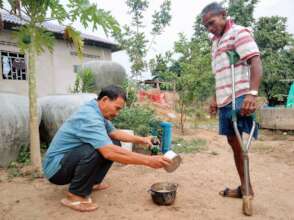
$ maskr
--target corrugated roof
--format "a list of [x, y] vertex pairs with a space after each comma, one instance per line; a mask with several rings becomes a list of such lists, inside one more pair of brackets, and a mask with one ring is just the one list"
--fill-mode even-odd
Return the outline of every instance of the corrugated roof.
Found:
[[[83, 33], [81, 33], [81, 37], [85, 40], [85, 44], [87, 44], [92, 45], [96, 43], [97, 46], [103, 46], [112, 50], [113, 51], [118, 51], [119, 49], [117, 44], [109, 40], [105, 39], [95, 36]], [[22, 25], [24, 25], [26, 22], [18, 17], [10, 14], [4, 11], [1, 11], [2, 19], [5, 23], [13, 24], [17, 26]], [[65, 27], [60, 25], [55, 24], [48, 22], [43, 22], [43, 27], [49, 31], [60, 35], [63, 35]]]

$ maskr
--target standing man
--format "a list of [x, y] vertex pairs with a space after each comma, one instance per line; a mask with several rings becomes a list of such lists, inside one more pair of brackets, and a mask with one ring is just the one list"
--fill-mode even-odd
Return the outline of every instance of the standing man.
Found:
[[92, 202], [90, 195], [93, 190], [101, 190], [109, 187], [102, 182], [112, 164], [112, 160], [125, 164], [130, 164], [143, 165], [157, 169], [169, 165], [171, 161], [162, 156], [149, 156], [131, 152], [113, 144], [112, 140], [144, 144], [151, 146], [151, 137], [142, 137], [129, 134], [114, 128], [110, 121], [119, 114], [120, 110], [124, 107], [126, 100], [126, 95], [122, 88], [112, 85], [102, 89], [97, 100], [93, 100], [80, 107], [78, 111], [71, 115], [58, 130], [51, 143], [46, 154], [43, 165], [44, 173], [48, 180], [52, 183], [59, 185], [69, 184], [69, 188], [66, 198], [62, 199], [61, 203], [66, 206], [78, 211], [92, 211], [98, 208], [96, 203]]
[[[241, 134], [244, 132], [249, 133], [252, 125], [252, 118], [248, 116], [256, 111], [256, 100], [260, 83], [262, 76], [262, 67], [259, 50], [250, 30], [244, 27], [235, 24], [231, 19], [227, 17], [225, 9], [218, 3], [215, 2], [208, 5], [203, 9], [201, 14], [203, 23], [207, 30], [214, 35], [212, 45], [212, 67], [215, 78], [215, 93], [210, 105], [210, 114], [215, 115], [219, 109], [219, 133], [226, 136], [227, 140], [233, 151], [235, 163], [242, 185], [234, 189], [227, 188], [220, 192], [222, 196], [227, 197], [242, 198], [242, 192], [244, 189], [244, 176], [242, 150], [234, 131], [231, 117], [232, 105], [232, 85], [229, 59], [226, 52], [232, 50], [236, 51], [240, 58], [238, 62], [235, 66], [236, 104], [236, 109], [240, 111], [238, 118], [238, 128]], [[250, 182], [250, 193], [253, 197], [254, 193]], [[254, 133], [254, 137], [257, 138], [257, 128]]]

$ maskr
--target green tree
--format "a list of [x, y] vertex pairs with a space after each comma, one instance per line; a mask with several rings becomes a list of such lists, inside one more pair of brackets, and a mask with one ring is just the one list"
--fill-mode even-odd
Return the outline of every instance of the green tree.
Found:
[[210, 61], [211, 63], [210, 54], [207, 50], [207, 41], [204, 41], [197, 39], [190, 41], [182, 34], [180, 34], [180, 40], [175, 43], [175, 52], [181, 56], [177, 62], [180, 67], [179, 77], [176, 82], [176, 90], [179, 95], [178, 109], [180, 113], [180, 124], [182, 133], [184, 133], [184, 127], [186, 116], [191, 113], [193, 114], [193, 109], [199, 108], [206, 99], [212, 94], [214, 81], [213, 80], [213, 76], [211, 72], [211, 68]]
[[64, 35], [65, 39], [74, 44], [77, 51], [81, 56], [83, 48], [83, 42], [78, 31], [71, 27], [72, 22], [79, 21], [85, 27], [92, 26], [93, 30], [97, 29], [99, 25], [107, 33], [114, 33], [119, 31], [119, 26], [116, 20], [108, 12], [98, 8], [96, 4], [92, 4], [87, 0], [68, 0], [66, 6], [62, 4], [60, 0], [0, 0], [1, 9], [13, 14], [26, 23], [18, 29], [17, 34], [19, 48], [28, 56], [29, 91], [30, 121], [30, 146], [31, 160], [33, 165], [37, 170], [41, 171], [41, 164], [40, 145], [38, 119], [37, 109], [36, 74], [35, 64], [37, 55], [43, 52], [47, 49], [52, 52], [54, 43], [54, 38], [52, 34], [47, 31], [43, 26], [45, 21], [54, 20], [65, 27]]
[[126, 3], [129, 9], [129, 13], [132, 17], [131, 24], [125, 25], [121, 33], [116, 35], [116, 39], [120, 44], [123, 50], [124, 48], [129, 56], [131, 64], [131, 70], [133, 76], [140, 76], [142, 71], [146, 69], [146, 63], [145, 58], [155, 39], [155, 37], [161, 34], [166, 26], [169, 25], [171, 18], [170, 12], [171, 8], [171, 0], [164, 0], [160, 7], [160, 11], [155, 11], [152, 17], [152, 23], [151, 40], [148, 40], [146, 34], [145, 26], [143, 21], [144, 17], [144, 13], [148, 9], [149, 5], [149, 1], [145, 0], [127, 0]]
[[206, 43], [207, 48], [206, 52], [210, 53], [210, 48], [211, 42], [208, 37], [208, 34], [206, 29], [202, 23], [202, 19], [201, 15], [197, 15], [193, 26], [194, 32], [192, 38], [193, 41], [200, 42], [203, 44]]
[[162, 73], [167, 71], [168, 69], [168, 59], [161, 54], [159, 54], [154, 57], [156, 58], [151, 59], [149, 62], [149, 67], [150, 71], [153, 76], [160, 76]]
[[255, 20], [253, 15], [254, 9], [259, 0], [230, 0], [225, 2], [229, 2], [227, 10], [228, 11], [228, 15], [232, 17], [234, 21], [238, 24], [246, 27], [250, 27], [254, 24]]
[[285, 102], [290, 86], [291, 81], [287, 81], [287, 79], [294, 79], [293, 57], [294, 59], [294, 43], [293, 45], [294, 40], [293, 36], [286, 31], [286, 25], [287, 19], [282, 17], [276, 16], [270, 17], [261, 17], [256, 24], [255, 29], [255, 35], [257, 43], [261, 51], [264, 71], [263, 82], [262, 80], [261, 89], [262, 93], [266, 96], [271, 106], [278, 102]]
[[167, 81], [167, 82], [175, 80], [175, 79], [177, 75], [172, 71], [175, 71], [171, 69], [174, 62], [175, 62], [172, 58], [173, 53], [169, 51], [164, 54], [157, 54], [154, 58], [149, 61], [149, 67], [151, 74], [155, 77], [159, 78], [160, 80]]

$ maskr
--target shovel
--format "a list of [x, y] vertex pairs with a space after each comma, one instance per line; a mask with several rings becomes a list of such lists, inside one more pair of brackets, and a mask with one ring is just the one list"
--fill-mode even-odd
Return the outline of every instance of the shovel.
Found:
[[239, 55], [235, 52], [237, 51], [228, 51], [227, 54], [229, 58], [230, 66], [231, 70], [232, 88], [232, 119], [234, 131], [237, 137], [239, 143], [242, 148], [243, 159], [244, 165], [245, 190], [243, 196], [243, 213], [248, 216], [250, 216], [253, 214], [252, 203], [252, 196], [250, 195], [249, 188], [249, 157], [248, 155], [249, 149], [252, 139], [256, 125], [256, 122], [255, 115], [251, 115], [251, 116], [253, 120], [252, 127], [247, 141], [244, 141], [240, 134], [240, 133], [237, 126], [237, 117], [236, 104], [235, 83], [235, 65], [238, 61], [239, 59]]

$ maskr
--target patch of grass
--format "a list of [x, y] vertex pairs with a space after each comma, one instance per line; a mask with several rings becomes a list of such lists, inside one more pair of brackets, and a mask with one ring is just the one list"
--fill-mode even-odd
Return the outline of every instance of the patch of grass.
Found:
[[207, 141], [203, 139], [194, 139], [187, 141], [189, 140], [184, 140], [183, 138], [179, 138], [179, 139], [174, 140], [172, 150], [177, 153], [192, 153], [199, 152], [205, 150], [206, 150]]
[[[19, 177], [26, 176], [30, 175], [32, 178], [33, 179], [40, 177], [40, 174], [30, 169], [31, 160], [30, 157], [30, 151], [29, 147], [22, 145], [24, 146], [21, 146], [18, 156], [16, 160], [11, 162], [9, 165], [7, 170], [8, 174], [8, 178], [11, 179], [15, 177]], [[41, 155], [43, 156], [45, 153], [47, 149], [47, 147], [45, 144], [41, 143]]]

